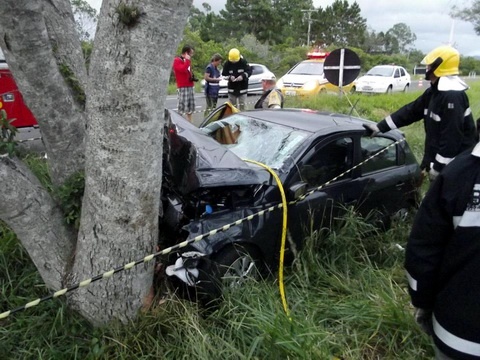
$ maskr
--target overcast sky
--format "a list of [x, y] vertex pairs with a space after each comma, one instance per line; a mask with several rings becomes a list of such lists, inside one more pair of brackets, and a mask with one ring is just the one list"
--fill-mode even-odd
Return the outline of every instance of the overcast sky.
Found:
[[[440, 45], [449, 43], [453, 28], [453, 45], [459, 50], [462, 55], [472, 56], [476, 55], [480, 56], [480, 36], [476, 35], [472, 24], [458, 20], [453, 21], [448, 15], [452, 6], [456, 5], [462, 7], [471, 3], [471, 0], [404, 0], [394, 1], [356, 0], [360, 7], [362, 16], [367, 20], [367, 25], [376, 32], [386, 31], [398, 23], [405, 23], [417, 37], [415, 47], [425, 53]], [[215, 13], [224, 8], [226, 0], [192, 0], [195, 6], [203, 10], [202, 3], [209, 3]], [[315, 8], [324, 7], [332, 4], [334, 0], [313, 0]], [[87, 0], [92, 6], [99, 10], [102, 0]], [[347, 0], [352, 4], [355, 0]]]

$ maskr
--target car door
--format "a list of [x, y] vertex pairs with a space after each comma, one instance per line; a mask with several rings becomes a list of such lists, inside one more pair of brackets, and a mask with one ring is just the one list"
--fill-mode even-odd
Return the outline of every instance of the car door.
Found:
[[403, 84], [401, 75], [400, 70], [399, 68], [396, 68], [394, 72], [393, 91], [402, 91], [403, 89], [402, 84]]
[[396, 212], [401, 209], [410, 207], [409, 199], [414, 197], [410, 192], [414, 189], [413, 178], [413, 174], [417, 169], [417, 165], [407, 166], [405, 159], [405, 152], [400, 144], [392, 145], [396, 140], [385, 137], [376, 137], [362, 136], [360, 140], [361, 161], [367, 161], [360, 167], [361, 173], [357, 180], [365, 187], [364, 197], [359, 203], [359, 207], [360, 213], [364, 216], [371, 215], [371, 211], [379, 211], [384, 216], [388, 216]]
[[354, 151], [354, 140], [352, 136], [344, 133], [330, 136], [322, 139], [314, 144], [301, 158], [297, 164], [296, 170], [287, 181], [287, 189], [299, 183], [305, 183], [309, 192], [313, 192], [289, 207], [288, 216], [289, 232], [297, 247], [301, 249], [305, 237], [313, 231], [331, 227], [334, 220], [342, 211], [342, 207], [336, 205], [340, 204], [347, 205], [355, 202], [355, 189], [351, 188], [352, 173], [348, 170], [353, 167]]
[[252, 74], [249, 79], [248, 87], [248, 91], [249, 93], [254, 92], [262, 92], [261, 78], [261, 74], [265, 71], [264, 70], [261, 66], [257, 65], [250, 65], [252, 72]]

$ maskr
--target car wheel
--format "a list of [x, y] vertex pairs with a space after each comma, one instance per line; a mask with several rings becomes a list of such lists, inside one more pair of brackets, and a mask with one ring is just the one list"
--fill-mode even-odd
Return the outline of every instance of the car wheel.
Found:
[[392, 94], [392, 85], [391, 85], [387, 88], [386, 93], [387, 94]]
[[409, 88], [409, 84], [406, 84], [405, 89], [404, 87], [404, 92], [408, 92]]
[[226, 247], [222, 250], [214, 257], [213, 262], [215, 266], [211, 267], [211, 271], [208, 275], [208, 279], [199, 284], [197, 291], [204, 305], [211, 305], [217, 303], [226, 289], [231, 289], [240, 287], [247, 281], [253, 279], [260, 279], [263, 272], [264, 264], [261, 258], [260, 253], [255, 247], [247, 244], [234, 244]]
[[227, 286], [233, 288], [241, 286], [243, 282], [247, 281], [249, 279], [260, 279], [261, 264], [262, 264], [258, 250], [252, 246], [235, 244], [235, 245], [228, 247], [216, 256], [215, 259], [218, 265], [218, 269], [217, 276], [221, 279], [223, 286]]
[[350, 91], [351, 94], [354, 94], [356, 91], [356, 87], [354, 86], [353, 85]]

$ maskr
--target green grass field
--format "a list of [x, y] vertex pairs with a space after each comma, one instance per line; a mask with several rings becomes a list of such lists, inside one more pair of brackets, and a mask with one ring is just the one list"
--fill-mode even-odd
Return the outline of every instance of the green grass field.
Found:
[[[158, 299], [152, 309], [141, 314], [137, 321], [125, 325], [113, 324], [104, 328], [93, 328], [84, 320], [69, 310], [64, 299], [49, 301], [0, 321], [0, 359], [249, 359], [393, 359], [431, 359], [433, 355], [430, 340], [415, 324], [407, 290], [407, 283], [403, 268], [404, 250], [413, 214], [404, 221], [394, 223], [391, 229], [385, 233], [379, 233], [350, 210], [338, 228], [327, 237], [320, 235], [320, 228], [306, 235], [306, 246], [291, 265], [285, 269], [285, 291], [291, 317], [284, 313], [277, 282], [274, 278], [246, 283], [245, 288], [233, 290], [225, 295], [225, 301], [214, 311], [206, 312], [190, 302], [180, 300], [170, 292]], [[26, 252], [9, 229], [0, 222], [0, 313], [49, 294]], [[404, 94], [369, 96], [355, 95], [347, 97], [323, 96], [312, 99], [287, 99], [286, 107], [301, 107], [347, 113], [351, 111], [350, 103], [356, 103], [356, 110], [360, 116], [378, 120], [419, 95], [413, 92]], [[419, 160], [423, 150], [423, 125], [418, 123], [402, 129]], [[480, 115], [480, 85], [473, 83], [469, 95], [475, 119]], [[34, 159], [29, 159], [41, 178], [45, 176], [45, 169]]]

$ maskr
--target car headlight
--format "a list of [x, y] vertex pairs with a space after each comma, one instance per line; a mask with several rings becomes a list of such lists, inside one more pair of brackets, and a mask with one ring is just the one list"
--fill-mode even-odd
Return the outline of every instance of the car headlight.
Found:
[[318, 86], [318, 81], [316, 80], [312, 80], [307, 82], [303, 85], [303, 89], [306, 91], [310, 91], [315, 90]]

